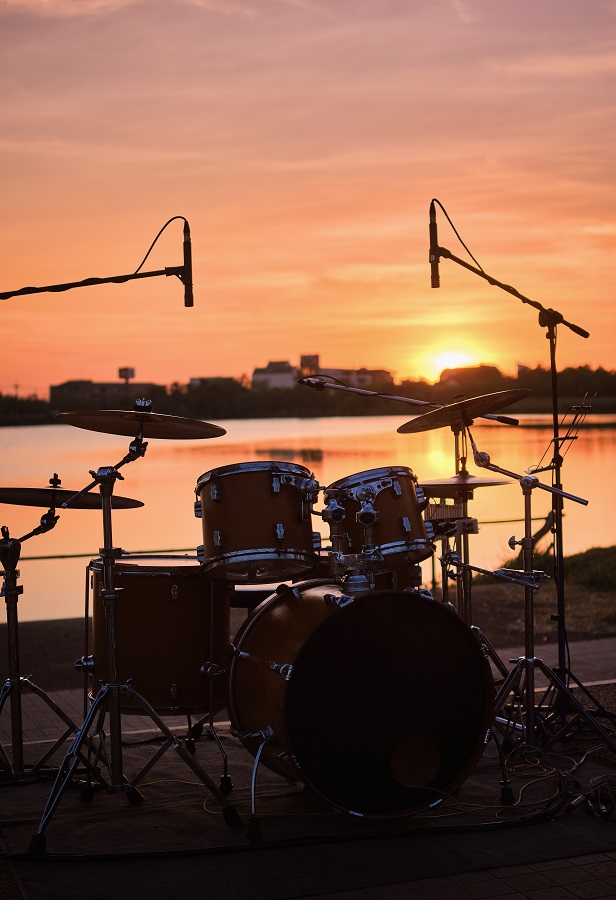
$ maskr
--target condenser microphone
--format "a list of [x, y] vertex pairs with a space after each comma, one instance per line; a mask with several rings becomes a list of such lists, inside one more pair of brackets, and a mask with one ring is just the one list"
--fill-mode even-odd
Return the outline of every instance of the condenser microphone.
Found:
[[192, 253], [189, 223], [185, 220], [183, 232], [183, 275], [182, 279], [184, 286], [184, 303], [185, 307], [194, 307], [193, 288], [192, 263]]
[[434, 201], [430, 203], [429, 220], [429, 238], [430, 242], [429, 257], [431, 268], [431, 288], [440, 288], [439, 267], [439, 250], [437, 233], [436, 214]]

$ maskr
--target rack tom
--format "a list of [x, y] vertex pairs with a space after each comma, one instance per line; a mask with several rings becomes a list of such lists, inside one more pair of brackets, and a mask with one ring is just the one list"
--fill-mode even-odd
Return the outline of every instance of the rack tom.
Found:
[[269, 583], [288, 579], [295, 575], [304, 574], [316, 565], [311, 514], [319, 486], [307, 468], [292, 463], [273, 461], [258, 461], [233, 464], [206, 472], [199, 478], [196, 488], [195, 515], [202, 518], [204, 567], [209, 577], [241, 584]]
[[334, 550], [344, 555], [376, 550], [381, 559], [377, 567], [383, 571], [421, 562], [432, 554], [434, 547], [430, 539], [433, 535], [432, 525], [425, 522], [422, 516], [423, 493], [411, 469], [400, 466], [391, 466], [361, 472], [341, 479], [328, 486], [325, 491], [326, 508], [322, 516], [330, 525], [330, 537]]

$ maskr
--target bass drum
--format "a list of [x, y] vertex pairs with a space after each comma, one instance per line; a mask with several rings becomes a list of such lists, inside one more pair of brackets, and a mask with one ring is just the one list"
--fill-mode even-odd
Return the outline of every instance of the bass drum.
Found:
[[234, 727], [245, 747], [256, 757], [265, 735], [269, 736], [260, 756], [265, 765], [286, 778], [308, 784], [336, 808], [358, 815], [378, 817], [401, 816], [431, 803], [463, 782], [481, 757], [492, 716], [494, 690], [490, 668], [471, 629], [446, 606], [408, 591], [371, 591], [346, 598], [338, 585], [306, 582], [290, 588], [282, 586], [243, 623], [232, 646], [227, 707]]
[[[210, 706], [210, 685], [200, 668], [211, 662], [222, 674], [213, 680], [213, 712], [224, 708], [226, 680], [223, 674], [226, 669], [230, 627], [230, 591], [226, 586], [206, 580], [195, 558], [136, 555], [115, 562], [115, 587], [123, 589], [116, 605], [116, 657], [119, 682], [123, 683], [131, 679], [135, 690], [144, 697], [160, 715], [177, 715], [208, 711]], [[103, 565], [100, 558], [90, 561], [93, 605], [92, 613], [93, 691], [109, 679], [107, 635], [104, 604], [101, 594], [103, 583]], [[135, 714], [149, 714], [129, 695], [120, 694], [121, 710]]]

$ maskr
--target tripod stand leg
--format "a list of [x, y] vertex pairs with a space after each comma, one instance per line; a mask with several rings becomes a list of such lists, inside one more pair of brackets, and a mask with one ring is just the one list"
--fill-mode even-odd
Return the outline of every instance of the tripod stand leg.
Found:
[[494, 647], [480, 627], [476, 626], [471, 626], [471, 630], [475, 635], [479, 642], [486, 657], [497, 669], [504, 678], [508, 676], [510, 672], [498, 654]]
[[106, 712], [107, 695], [104, 687], [96, 697], [81, 727], [77, 732], [61, 764], [42, 815], [37, 832], [33, 837], [30, 844], [29, 853], [35, 854], [44, 852], [45, 842], [44, 831], [72, 780], [76, 767], [80, 761], [85, 767], [88, 777], [93, 777], [102, 786], [109, 789], [109, 785], [103, 778], [98, 769], [92, 766], [90, 760], [82, 754], [81, 749], [89, 737], [89, 729], [98, 715], [100, 724]]
[[543, 673], [551, 686], [560, 693], [560, 698], [566, 702], [567, 706], [575, 711], [575, 716], [573, 722], [565, 722], [559, 730], [549, 738], [545, 746], [549, 747], [566, 736], [574, 722], [581, 720], [591, 727], [612, 753], [616, 754], [616, 742], [595, 719], [591, 713], [584, 707], [560, 677], [541, 660], [535, 660], [535, 664]]
[[162, 749], [158, 751], [150, 761], [132, 781], [133, 785], [137, 784], [167, 748], [171, 746], [205, 786], [211, 791], [223, 808], [223, 816], [227, 825], [231, 827], [241, 827], [241, 820], [235, 809], [231, 806], [221, 790], [217, 787], [213, 781], [199, 765], [183, 744], [171, 731], [154, 709], [143, 696], [130, 687], [125, 687], [126, 692], [145, 709], [151, 719], [166, 738]]

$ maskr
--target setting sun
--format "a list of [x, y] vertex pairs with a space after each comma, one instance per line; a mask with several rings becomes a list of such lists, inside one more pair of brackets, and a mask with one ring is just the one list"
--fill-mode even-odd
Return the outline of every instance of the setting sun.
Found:
[[422, 355], [414, 360], [417, 373], [430, 382], [438, 381], [440, 374], [446, 369], [478, 365], [485, 361], [479, 352], [468, 351], [457, 349], [434, 348], [425, 350]]

